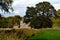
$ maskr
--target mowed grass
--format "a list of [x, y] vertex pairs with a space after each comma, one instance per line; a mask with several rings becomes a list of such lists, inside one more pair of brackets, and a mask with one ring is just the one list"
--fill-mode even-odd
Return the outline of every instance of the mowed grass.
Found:
[[60, 30], [54, 29], [45, 29], [43, 30], [39, 30], [39, 32], [33, 36], [27, 39], [28, 40], [60, 40]]

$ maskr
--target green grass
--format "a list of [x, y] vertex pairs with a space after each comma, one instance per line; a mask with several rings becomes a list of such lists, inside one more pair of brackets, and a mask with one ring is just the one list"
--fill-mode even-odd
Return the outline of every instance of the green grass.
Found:
[[49, 30], [45, 29], [47, 30], [43, 29], [45, 30], [40, 30], [36, 35], [29, 38], [26, 40], [60, 40], [60, 30], [54, 29], [47, 29]]

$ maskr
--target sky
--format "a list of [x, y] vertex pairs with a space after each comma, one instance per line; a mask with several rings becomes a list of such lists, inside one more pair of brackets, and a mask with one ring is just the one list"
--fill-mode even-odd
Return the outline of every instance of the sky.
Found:
[[9, 13], [7, 14], [8, 13], [4, 14], [5, 13], [1, 14], [7, 17], [9, 16], [20, 15], [22, 18], [25, 14], [26, 10], [28, 6], [34, 6], [40, 2], [46, 1], [51, 3], [55, 8], [56, 10], [60, 9], [60, 0], [13, 0], [13, 2], [12, 6], [14, 10], [13, 13], [12, 11], [10, 15]]

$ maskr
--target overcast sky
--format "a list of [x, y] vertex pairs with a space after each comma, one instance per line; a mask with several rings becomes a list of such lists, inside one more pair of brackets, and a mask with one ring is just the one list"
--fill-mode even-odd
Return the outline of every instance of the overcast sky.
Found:
[[55, 8], [56, 10], [60, 9], [60, 0], [14, 0], [12, 5], [14, 10], [15, 11], [11, 13], [13, 14], [4, 14], [5, 16], [9, 16], [13, 15], [11, 16], [16, 15], [24, 16], [26, 11], [26, 7], [29, 6], [36, 6], [34, 5], [40, 2], [47, 1], [51, 3]]

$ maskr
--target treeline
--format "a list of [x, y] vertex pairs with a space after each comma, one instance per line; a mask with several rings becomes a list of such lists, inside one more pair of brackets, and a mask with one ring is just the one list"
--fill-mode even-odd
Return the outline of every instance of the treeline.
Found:
[[56, 29], [56, 27], [60, 28], [60, 10], [59, 8], [56, 12], [56, 14], [59, 16], [56, 18], [51, 18], [51, 19], [53, 22], [53, 27], [55, 27]]
[[[53, 5], [48, 2], [44, 1], [43, 2], [39, 2], [39, 3], [34, 6], [36, 7], [30, 6], [32, 7], [27, 7], [26, 14], [23, 18], [24, 18], [24, 22], [28, 24], [29, 23], [31, 24], [29, 26], [32, 28], [48, 28], [46, 27], [50, 28], [54, 27], [52, 26], [55, 25], [53, 26], [60, 25], [60, 20], [59, 22], [60, 18], [60, 10], [56, 11], [56, 10]], [[11, 26], [12, 28], [15, 23], [20, 24], [21, 17], [20, 16], [8, 17], [7, 18], [3, 17], [0, 16], [0, 27], [6, 28], [7, 27], [11, 28]], [[1, 9], [5, 11], [3, 12], [9, 12], [9, 10], [10, 8], [13, 12], [13, 7], [12, 9], [11, 5], [13, 1], [13, 0], [6, 1], [8, 0], [0, 0], [1, 2], [0, 1], [0, 5], [2, 8]], [[3, 3], [2, 1], [3, 1], [5, 2]]]
[[20, 23], [21, 17], [17, 15], [16, 16], [6, 17], [1, 17], [0, 20], [0, 28], [12, 28], [14, 24], [18, 23], [16, 24], [20, 25]]

